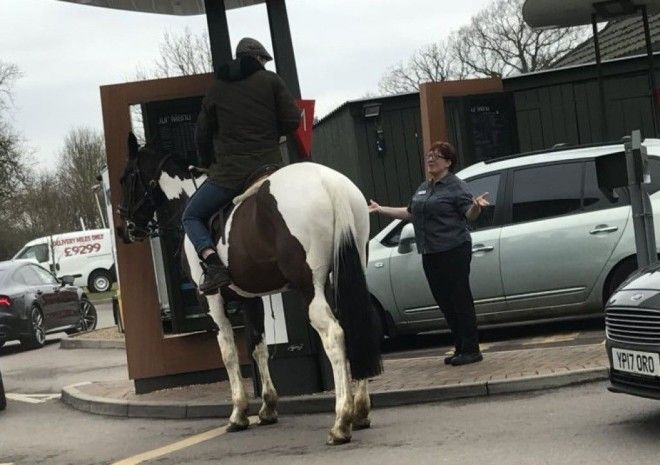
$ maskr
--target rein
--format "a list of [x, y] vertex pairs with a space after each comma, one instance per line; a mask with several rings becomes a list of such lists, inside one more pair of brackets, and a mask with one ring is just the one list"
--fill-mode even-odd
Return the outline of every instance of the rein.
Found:
[[[118, 213], [125, 220], [129, 235], [133, 235], [136, 231], [145, 237], [156, 237], [158, 233], [158, 224], [157, 220], [151, 219], [147, 224], [145, 229], [137, 227], [134, 221], [134, 215], [143, 205], [147, 204], [155, 209], [159, 206], [160, 202], [156, 199], [154, 194], [159, 187], [157, 179], [152, 179], [145, 183], [143, 179], [138, 160], [136, 159], [134, 168], [125, 176], [129, 179], [130, 184], [124, 204], [119, 207]], [[133, 192], [136, 185], [143, 191], [142, 197], [133, 206]], [[157, 167], [157, 173], [162, 172], [163, 166], [173, 155], [169, 154], [161, 159]]]

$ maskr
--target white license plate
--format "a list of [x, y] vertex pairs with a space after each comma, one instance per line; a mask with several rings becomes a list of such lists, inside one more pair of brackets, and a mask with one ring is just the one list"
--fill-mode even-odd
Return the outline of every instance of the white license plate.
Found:
[[612, 348], [612, 358], [613, 368], [617, 370], [648, 376], [655, 376], [660, 377], [660, 354], [615, 348]]

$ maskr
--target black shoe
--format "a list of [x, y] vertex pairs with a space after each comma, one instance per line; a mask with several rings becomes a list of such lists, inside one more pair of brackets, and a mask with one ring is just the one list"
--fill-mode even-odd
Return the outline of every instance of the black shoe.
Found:
[[450, 361], [451, 365], [456, 366], [464, 365], [479, 362], [483, 360], [483, 356], [480, 351], [475, 353], [466, 353], [460, 354], [456, 356]]
[[445, 365], [449, 365], [453, 362], [451, 361], [456, 358], [459, 354], [455, 352], [453, 354], [444, 358], [444, 363]]
[[229, 285], [231, 281], [227, 267], [222, 263], [220, 261], [218, 255], [214, 253], [209, 256], [202, 263], [204, 270], [204, 281], [199, 286], [199, 291], [206, 295], [211, 295], [217, 293], [220, 289]]

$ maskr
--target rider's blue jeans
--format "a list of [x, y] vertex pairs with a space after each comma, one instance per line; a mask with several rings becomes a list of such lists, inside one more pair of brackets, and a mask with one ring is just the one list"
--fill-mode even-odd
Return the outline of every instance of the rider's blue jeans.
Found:
[[182, 223], [187, 236], [189, 237], [198, 254], [205, 249], [210, 248], [216, 249], [211, 234], [208, 229], [208, 221], [212, 215], [230, 202], [238, 193], [238, 191], [220, 186], [207, 180], [199, 188], [190, 199], [188, 204], [182, 215]]

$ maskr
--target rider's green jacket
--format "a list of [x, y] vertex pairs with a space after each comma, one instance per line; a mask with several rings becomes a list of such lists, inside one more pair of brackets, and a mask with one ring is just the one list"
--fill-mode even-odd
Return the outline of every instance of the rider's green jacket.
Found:
[[276, 74], [267, 70], [253, 57], [244, 56], [220, 67], [218, 78], [205, 95], [197, 122], [196, 143], [201, 166], [209, 169], [209, 177], [211, 181], [224, 187], [235, 189], [241, 188], [248, 177], [261, 166], [269, 164], [282, 164], [282, 159], [279, 144], [280, 136], [289, 134], [299, 126], [300, 112], [282, 79]]

